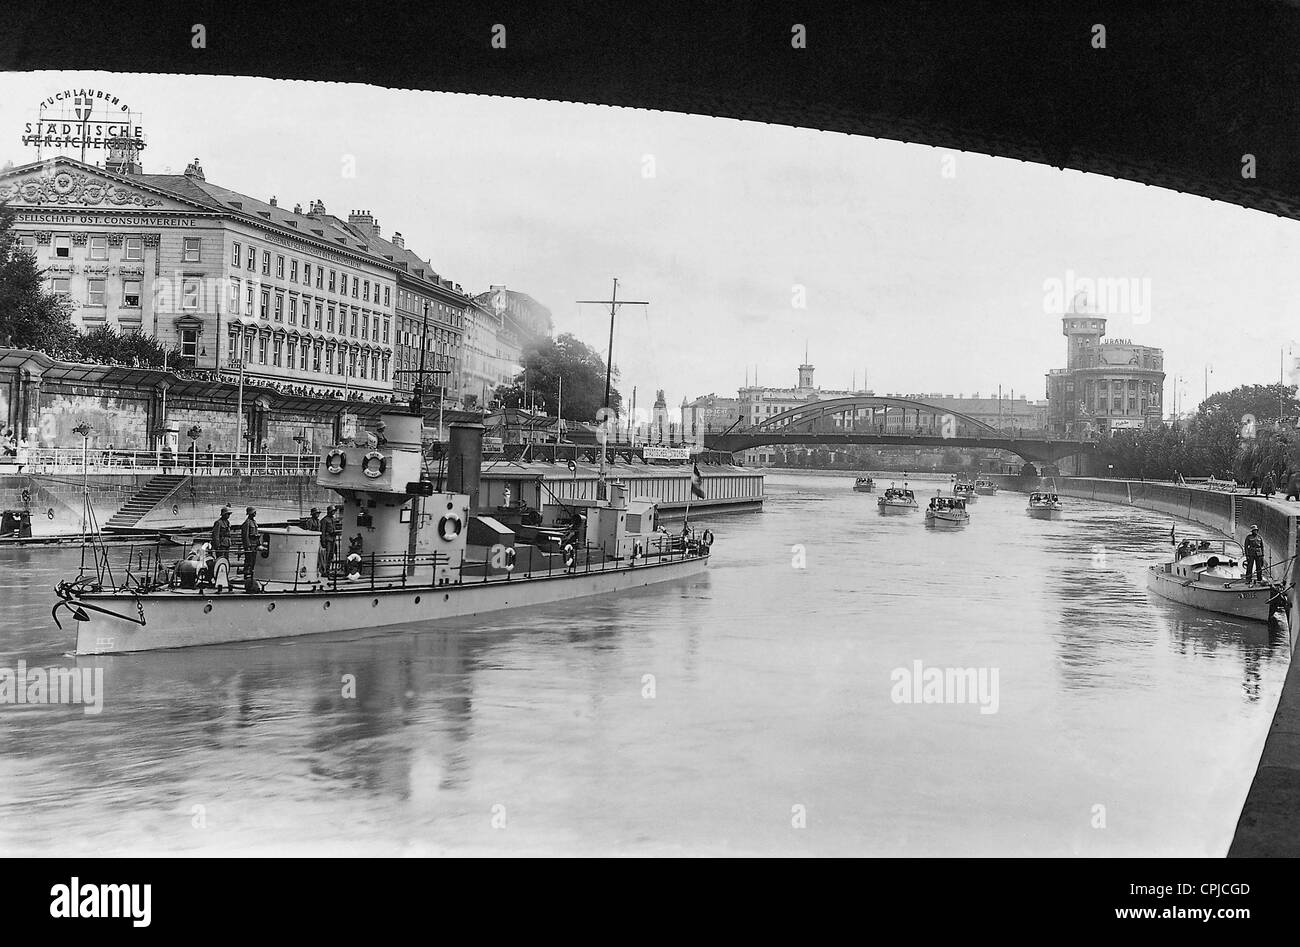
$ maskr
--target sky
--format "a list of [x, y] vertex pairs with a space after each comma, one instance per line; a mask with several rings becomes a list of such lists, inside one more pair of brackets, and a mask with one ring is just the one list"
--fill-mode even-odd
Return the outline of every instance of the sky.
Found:
[[243, 78], [47, 72], [0, 74], [0, 163], [35, 160], [20, 134], [42, 98], [66, 88], [109, 89], [139, 113], [146, 133], [145, 172], [178, 173], [197, 156], [210, 182], [286, 206], [321, 199], [331, 214], [365, 208], [445, 277], [476, 293], [498, 283], [529, 294], [553, 310], [557, 332], [572, 332], [604, 354], [608, 338], [609, 309], [576, 301], [608, 299], [615, 276], [622, 298], [650, 301], [618, 312], [613, 353], [625, 397], [637, 386], [639, 407], [663, 387], [670, 406], [708, 392], [732, 397], [748, 377], [765, 385], [793, 386], [805, 349], [824, 389], [868, 385], [873, 391], [1044, 395], [1044, 373], [1065, 364], [1059, 307], [1062, 288], [1083, 279], [1124, 280], [1138, 292], [1109, 316], [1108, 336], [1165, 348], [1167, 405], [1180, 374], [1189, 407], [1212, 391], [1277, 380], [1282, 352], [1300, 337], [1300, 222], [1140, 184], [1012, 160], [828, 132], [646, 110], [386, 89], [366, 85]]

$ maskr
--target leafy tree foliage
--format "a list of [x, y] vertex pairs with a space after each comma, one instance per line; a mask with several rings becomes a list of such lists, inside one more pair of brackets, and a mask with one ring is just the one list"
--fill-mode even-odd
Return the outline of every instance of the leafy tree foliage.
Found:
[[42, 351], [54, 357], [68, 357], [73, 354], [78, 335], [71, 321], [69, 304], [62, 297], [46, 292], [43, 281], [45, 274], [37, 265], [34, 256], [22, 248], [13, 229], [15, 213], [8, 205], [0, 205], [0, 345]]
[[[527, 381], [528, 402], [542, 402], [549, 412], [553, 412], [560, 401], [560, 379], [563, 378], [562, 418], [575, 421], [594, 421], [604, 404], [605, 360], [600, 354], [567, 332], [553, 339], [546, 337], [532, 340], [521, 358], [526, 370], [516, 376], [512, 385], [497, 387], [494, 399], [508, 408], [523, 405], [525, 374]], [[613, 384], [619, 378], [616, 367], [611, 373], [610, 408], [616, 411], [621, 409], [622, 397]]]

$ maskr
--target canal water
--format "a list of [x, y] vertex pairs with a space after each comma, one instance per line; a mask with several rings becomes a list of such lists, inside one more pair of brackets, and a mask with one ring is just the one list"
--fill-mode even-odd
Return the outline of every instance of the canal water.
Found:
[[[770, 474], [766, 511], [713, 517], [714, 558], [707, 575], [623, 597], [581, 600], [522, 613], [267, 643], [90, 659], [67, 658], [71, 637], [50, 621], [51, 587], [79, 563], [76, 549], [0, 549], [0, 666], [103, 668], [103, 707], [0, 705], [0, 850], [9, 855], [237, 854], [910, 855], [1224, 855], [1281, 690], [1289, 653], [1285, 634], [1188, 610], [1149, 597], [1142, 571], [1169, 553], [1169, 518], [1122, 507], [1069, 499], [1062, 521], [1030, 520], [1019, 493], [979, 498], [962, 530], [927, 530], [919, 516], [881, 517], [873, 495], [853, 493], [851, 476]], [[957, 691], [960, 668], [985, 687]], [[934, 668], [952, 687], [924, 689]], [[939, 483], [912, 482], [923, 499]]]

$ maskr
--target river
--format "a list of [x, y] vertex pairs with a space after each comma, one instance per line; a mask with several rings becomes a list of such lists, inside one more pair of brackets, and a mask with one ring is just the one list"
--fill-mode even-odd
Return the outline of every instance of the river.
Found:
[[[115, 657], [67, 658], [71, 637], [50, 621], [53, 583], [78, 567], [77, 549], [0, 548], [0, 665], [103, 667], [103, 711], [64, 705], [0, 705], [0, 851], [13, 855], [245, 854], [898, 855], [1224, 855], [1280, 693], [1289, 655], [1285, 634], [1173, 606], [1147, 594], [1142, 571], [1168, 554], [1170, 519], [1140, 510], [1070, 499], [1060, 522], [1028, 519], [1023, 494], [980, 497], [962, 530], [927, 530], [919, 516], [879, 517], [874, 495], [852, 493], [852, 476], [778, 472], [768, 476], [766, 511], [701, 518], [717, 535], [708, 574], [636, 593], [424, 626]], [[902, 680], [933, 669], [973, 669], [987, 688], [939, 703], [903, 701], [923, 694]], [[922, 498], [938, 483], [913, 482]], [[1210, 535], [1183, 523], [1183, 535]]]

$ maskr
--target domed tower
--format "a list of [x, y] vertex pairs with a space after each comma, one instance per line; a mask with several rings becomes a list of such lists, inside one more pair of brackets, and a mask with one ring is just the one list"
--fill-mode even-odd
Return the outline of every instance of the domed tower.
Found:
[[1105, 333], [1106, 319], [1098, 315], [1083, 291], [1076, 295], [1069, 308], [1062, 318], [1062, 332], [1067, 338], [1067, 369], [1076, 369], [1086, 367], [1089, 362], [1089, 353], [1095, 350]]

